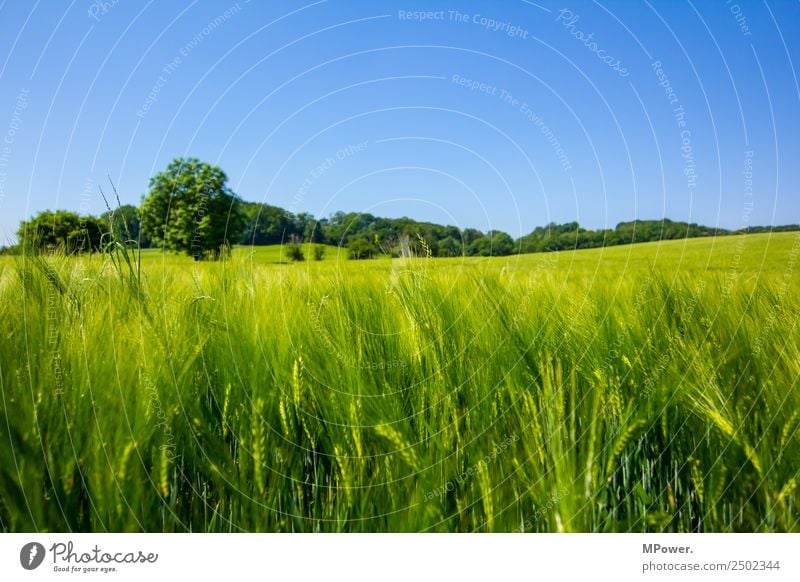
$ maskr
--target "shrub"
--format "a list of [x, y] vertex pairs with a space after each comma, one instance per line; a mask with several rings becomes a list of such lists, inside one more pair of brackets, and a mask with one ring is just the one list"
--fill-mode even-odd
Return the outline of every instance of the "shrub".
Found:
[[293, 238], [287, 246], [286, 253], [290, 261], [295, 262], [300, 262], [305, 260], [305, 257], [302, 248], [301, 242], [298, 240]]

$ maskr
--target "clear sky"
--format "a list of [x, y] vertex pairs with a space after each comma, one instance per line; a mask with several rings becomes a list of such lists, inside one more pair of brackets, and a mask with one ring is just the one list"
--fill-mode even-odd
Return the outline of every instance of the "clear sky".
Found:
[[0, 235], [5, 243], [22, 219], [44, 209], [62, 208], [98, 214], [105, 209], [97, 188], [112, 177], [124, 202], [138, 204], [151, 177], [178, 156], [194, 156], [221, 166], [240, 197], [324, 216], [340, 210], [410, 217], [467, 227], [503, 229], [516, 237], [546, 223], [576, 221], [589, 228], [611, 227], [620, 221], [666, 217], [728, 228], [800, 222], [800, 93], [796, 68], [800, 63], [800, 3], [729, 1], [661, 2], [507, 1], [467, 2], [285, 1], [266, 2], [0, 1]]

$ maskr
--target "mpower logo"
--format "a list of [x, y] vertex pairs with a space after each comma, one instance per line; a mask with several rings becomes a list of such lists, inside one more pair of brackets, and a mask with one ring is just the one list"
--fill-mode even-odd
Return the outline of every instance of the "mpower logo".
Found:
[[42, 563], [45, 557], [46, 553], [44, 546], [37, 542], [30, 542], [23, 546], [20, 552], [20, 562], [22, 567], [27, 570], [33, 570], [39, 567]]

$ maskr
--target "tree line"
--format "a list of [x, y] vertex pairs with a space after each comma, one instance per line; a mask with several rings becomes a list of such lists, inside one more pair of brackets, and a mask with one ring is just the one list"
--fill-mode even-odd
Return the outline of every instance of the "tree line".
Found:
[[735, 231], [670, 220], [638, 220], [620, 223], [613, 229], [592, 230], [583, 228], [576, 222], [543, 225], [517, 239], [499, 230], [484, 231], [414, 220], [410, 218], [387, 218], [359, 212], [338, 212], [327, 218], [317, 218], [308, 213], [294, 213], [270, 204], [243, 201], [228, 188], [226, 174], [219, 168], [193, 158], [179, 158], [150, 180], [149, 189], [140, 206], [118, 205], [99, 216], [83, 216], [63, 210], [42, 212], [19, 225], [17, 244], [1, 250], [7, 254], [58, 248], [68, 253], [99, 252], [112, 240], [123, 240], [142, 248], [156, 247], [188, 254], [198, 260], [218, 257], [234, 245], [260, 245], [289, 244], [293, 250], [289, 256], [302, 261], [299, 243], [324, 244], [347, 248], [351, 259], [365, 259], [381, 255], [453, 257], [460, 256], [493, 256], [592, 248], [642, 242], [770, 231], [800, 230], [797, 224], [774, 227], [753, 227]]

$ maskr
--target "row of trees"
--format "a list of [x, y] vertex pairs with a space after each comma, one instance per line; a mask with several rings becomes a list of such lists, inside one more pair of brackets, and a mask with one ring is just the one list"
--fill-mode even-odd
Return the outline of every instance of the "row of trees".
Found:
[[[350, 258], [363, 259], [383, 254], [395, 256], [502, 256], [512, 254], [590, 248], [650, 241], [733, 234], [729, 231], [669, 220], [622, 222], [613, 229], [591, 230], [581, 228], [577, 222], [562, 224], [549, 223], [516, 240], [505, 232], [458, 228], [405, 218], [385, 218], [357, 212], [338, 212], [328, 218], [317, 218], [307, 213], [295, 214], [276, 206], [242, 201], [228, 187], [223, 170], [193, 158], [173, 160], [166, 170], [151, 179], [148, 192], [139, 208], [129, 205], [121, 206], [98, 217], [82, 217], [66, 211], [45, 211], [19, 226], [17, 251], [26, 248], [37, 250], [60, 247], [69, 252], [92, 252], [101, 250], [110, 233], [146, 248], [152, 246], [189, 254], [196, 259], [214, 258], [234, 244], [255, 245], [290, 244], [297, 249], [300, 242], [332, 245], [348, 248]], [[799, 230], [798, 224], [781, 227], [754, 227], [747, 230]]]
[[581, 228], [576, 221], [560, 225], [553, 223], [543, 227], [537, 227], [531, 234], [519, 238], [520, 252], [527, 253], [592, 248], [661, 240], [670, 240], [731, 234], [730, 231], [683, 222], [674, 222], [668, 219], [658, 220], [641, 220], [619, 223], [614, 229], [592, 230]]

